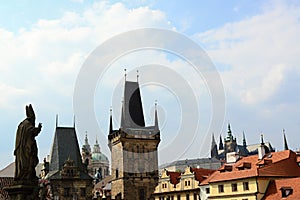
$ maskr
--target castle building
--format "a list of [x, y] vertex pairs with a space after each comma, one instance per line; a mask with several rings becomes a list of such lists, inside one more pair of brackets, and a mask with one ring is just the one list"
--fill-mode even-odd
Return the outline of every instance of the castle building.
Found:
[[111, 151], [111, 199], [138, 200], [143, 200], [154, 199], [153, 193], [158, 182], [158, 156], [157, 149], [160, 142], [160, 131], [158, 125], [157, 112], [155, 108], [155, 121], [154, 126], [145, 126], [145, 124], [141, 96], [138, 82], [125, 81], [124, 94], [121, 115], [121, 127], [117, 130], [113, 130], [112, 115], [110, 117], [110, 121], [108, 139], [108, 144]]
[[75, 125], [72, 127], [58, 127], [56, 124], [56, 128], [51, 152], [49, 164], [49, 171], [45, 178], [45, 179], [50, 181], [52, 192], [54, 199], [67, 200], [72, 199], [83, 200], [92, 198], [93, 181], [92, 177], [88, 175], [86, 167], [83, 163], [80, 153], [79, 146], [75, 129]]
[[85, 137], [85, 142], [82, 147], [82, 159], [84, 163], [87, 167], [89, 175], [95, 178], [97, 182], [100, 181], [109, 175], [109, 161], [106, 155], [104, 155], [101, 151], [101, 149], [97, 138], [94, 146], [92, 151], [88, 141], [87, 133]]
[[[234, 153], [239, 156], [245, 156], [254, 155], [258, 154], [258, 150], [261, 143], [248, 145], [246, 141], [246, 137], [243, 131], [243, 140], [241, 145], [237, 144], [237, 139], [233, 136], [230, 123], [229, 125], [228, 123], [228, 128], [227, 135], [224, 139], [224, 143], [223, 145], [222, 137], [220, 135], [219, 148], [217, 147], [215, 139], [213, 133], [212, 135], [211, 152], [210, 150], [211, 156], [211, 158], [214, 158], [222, 160], [227, 160], [226, 155], [230, 152], [232, 156]], [[276, 151], [275, 150], [270, 143], [271, 142], [265, 142], [264, 145], [266, 153], [272, 152]], [[285, 146], [288, 146], [285, 142]], [[284, 137], [285, 139], [285, 134]]]

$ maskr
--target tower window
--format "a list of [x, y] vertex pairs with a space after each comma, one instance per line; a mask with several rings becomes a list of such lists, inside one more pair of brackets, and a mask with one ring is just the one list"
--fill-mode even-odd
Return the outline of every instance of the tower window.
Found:
[[86, 189], [84, 188], [80, 188], [80, 195], [83, 197], [87, 196], [86, 195]]
[[144, 200], [145, 198], [145, 192], [144, 188], [140, 188], [139, 191], [139, 198], [140, 200]]
[[116, 170], [116, 178], [120, 177], [119, 176], [119, 172], [117, 168]]

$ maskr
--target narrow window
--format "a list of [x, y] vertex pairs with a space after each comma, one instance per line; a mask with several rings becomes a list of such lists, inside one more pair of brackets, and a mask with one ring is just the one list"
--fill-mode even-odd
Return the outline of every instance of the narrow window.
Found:
[[232, 185], [231, 183], [232, 191], [233, 192], [237, 192], [237, 183], [233, 183]]
[[210, 188], [206, 188], [206, 194], [210, 194]]
[[197, 200], [197, 196], [198, 196], [195, 192], [194, 194], [194, 200]]
[[64, 197], [66, 197], [70, 196], [70, 188], [64, 188]]
[[117, 168], [116, 170], [116, 178], [120, 177], [119, 176], [119, 172]]
[[186, 194], [186, 200], [189, 200], [189, 194]]
[[223, 193], [224, 191], [224, 185], [218, 185], [218, 191], [219, 193]]
[[140, 188], [139, 191], [139, 199], [141, 200], [145, 200], [145, 192], [144, 188]]
[[80, 193], [81, 197], [85, 197], [86, 195], [86, 189], [84, 188], [80, 188]]
[[249, 189], [249, 182], [243, 182], [243, 187], [244, 191], [248, 191]]

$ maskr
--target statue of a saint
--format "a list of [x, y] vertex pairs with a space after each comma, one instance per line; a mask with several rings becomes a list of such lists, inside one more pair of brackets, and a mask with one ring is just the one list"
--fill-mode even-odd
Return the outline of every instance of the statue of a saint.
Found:
[[39, 127], [35, 127], [35, 114], [31, 104], [28, 106], [26, 106], [26, 114], [27, 118], [20, 123], [18, 127], [16, 137], [16, 141], [14, 153], [15, 157], [15, 175], [14, 177], [15, 181], [27, 181], [31, 182], [38, 179], [36, 175], [35, 168], [39, 162], [38, 157], [38, 151], [36, 142], [35, 137], [40, 133], [42, 126], [40, 122], [38, 126]]

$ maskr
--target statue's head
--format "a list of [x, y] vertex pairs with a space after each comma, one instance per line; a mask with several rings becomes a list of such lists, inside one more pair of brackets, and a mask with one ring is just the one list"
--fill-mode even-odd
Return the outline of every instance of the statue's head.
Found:
[[28, 107], [26, 104], [26, 115], [28, 120], [34, 125], [35, 123], [35, 114], [31, 104], [30, 103]]

